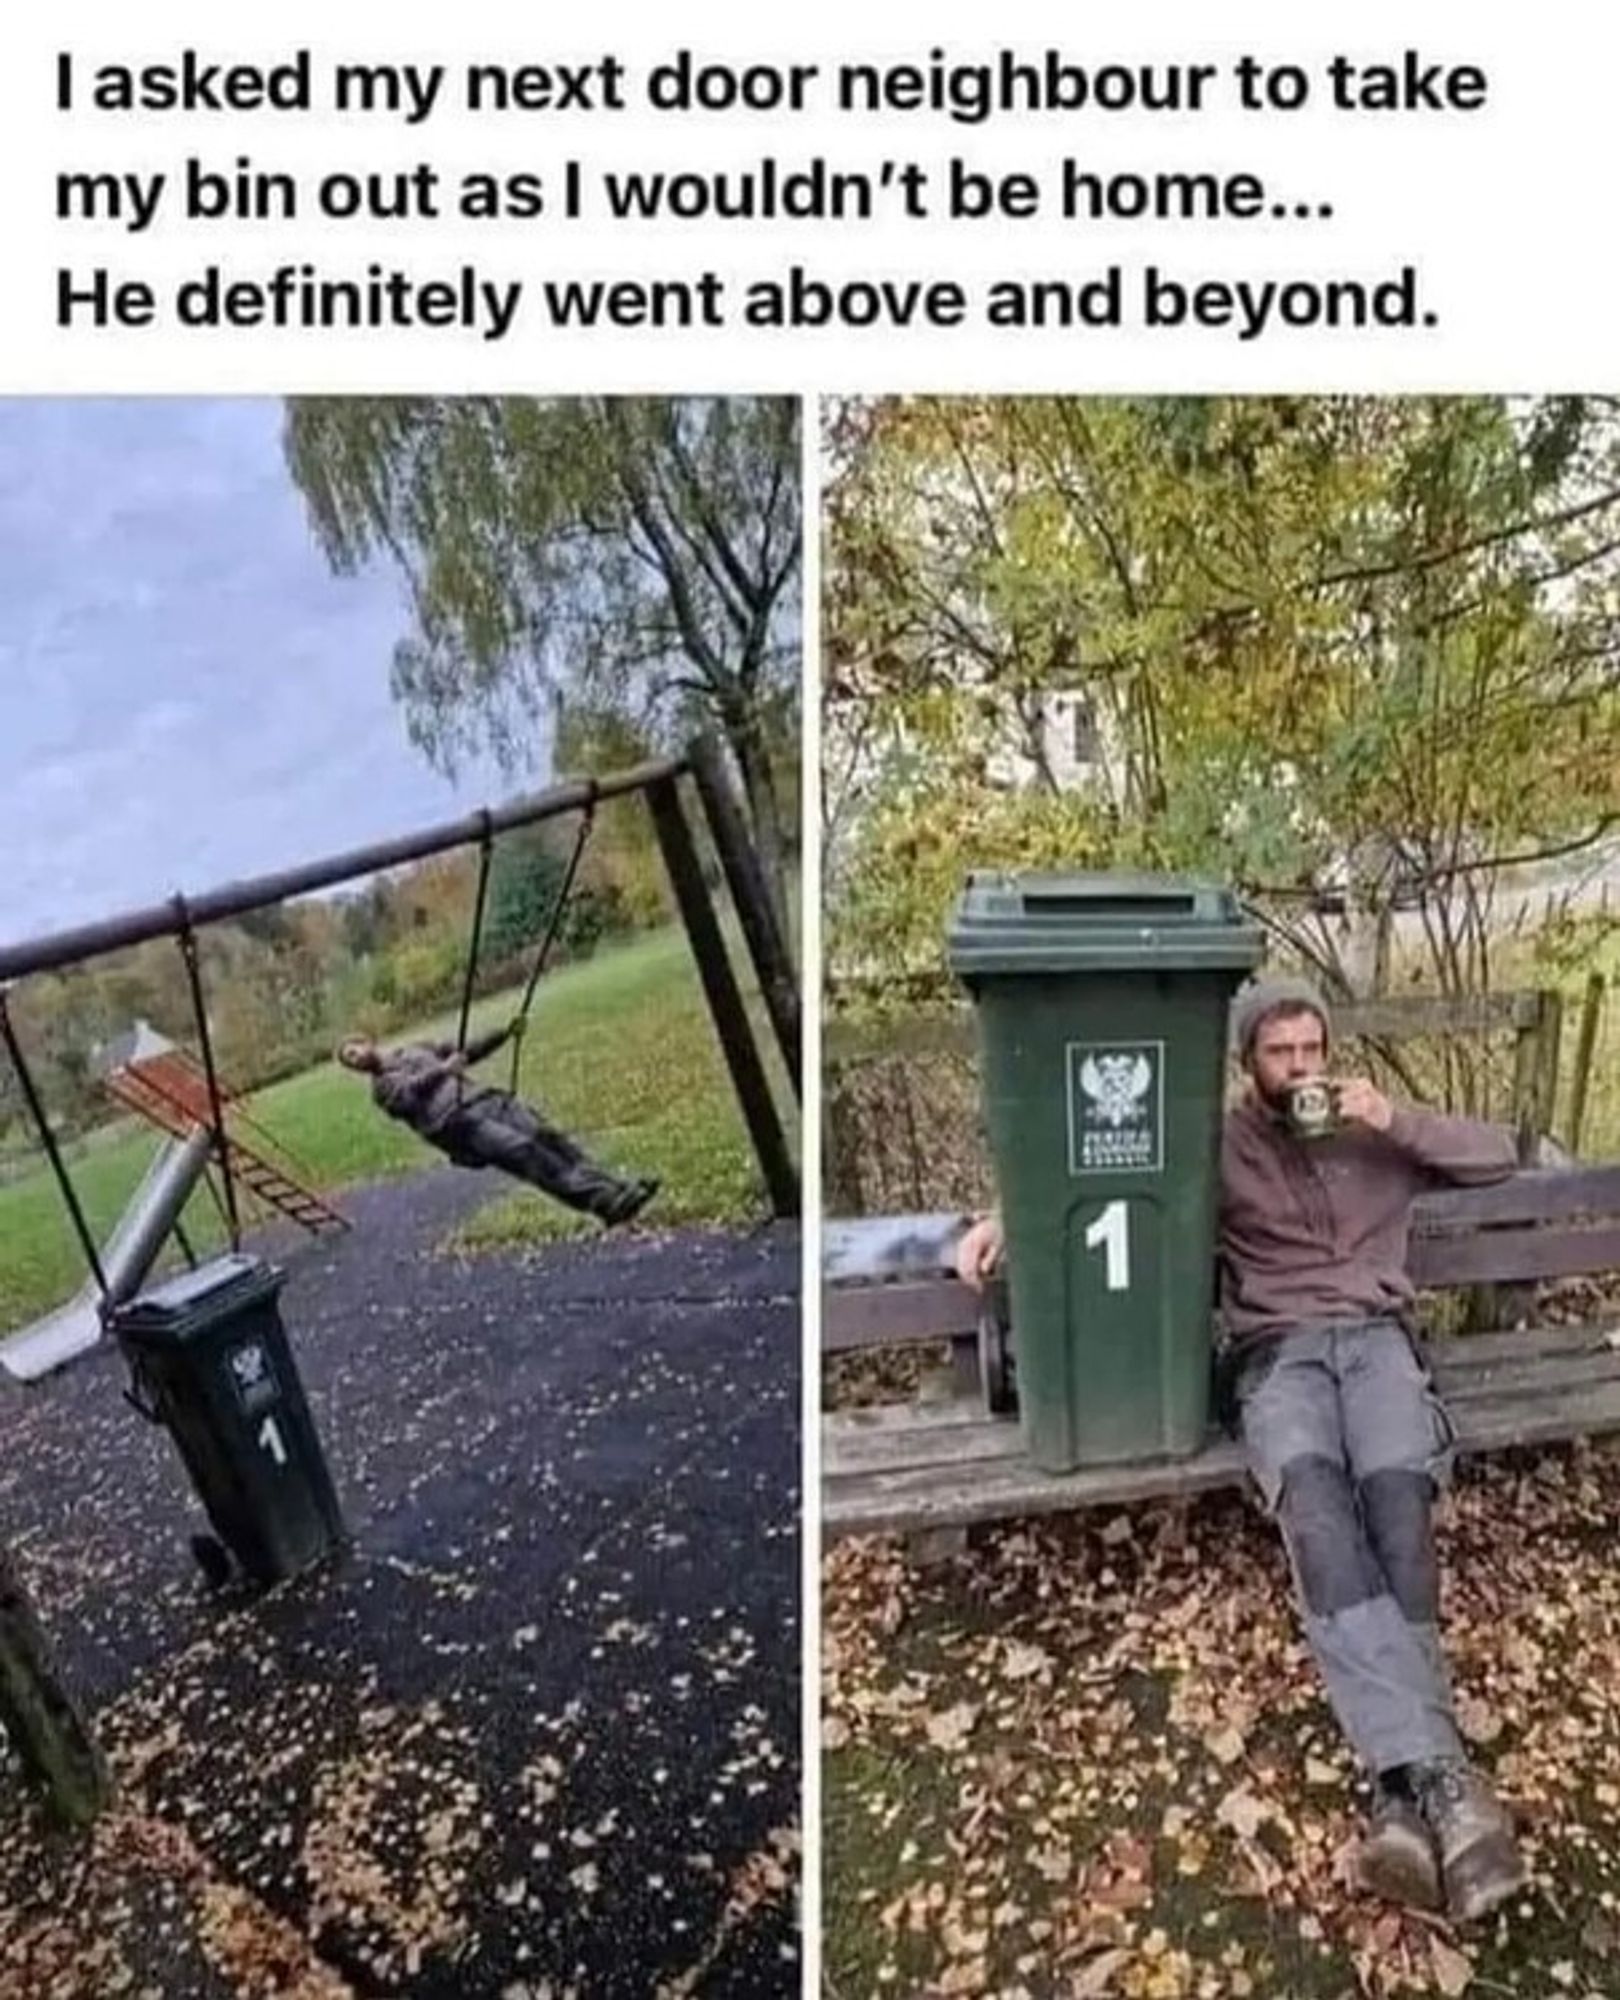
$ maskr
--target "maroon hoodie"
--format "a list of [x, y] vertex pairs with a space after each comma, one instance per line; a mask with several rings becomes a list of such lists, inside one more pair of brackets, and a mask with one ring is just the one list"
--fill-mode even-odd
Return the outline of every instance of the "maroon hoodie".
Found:
[[1223, 1129], [1218, 1257], [1220, 1317], [1228, 1335], [1240, 1342], [1301, 1325], [1399, 1312], [1414, 1296], [1405, 1270], [1410, 1202], [1425, 1189], [1444, 1184], [1482, 1185], [1508, 1178], [1517, 1164], [1513, 1134], [1500, 1126], [1398, 1106], [1386, 1133], [1359, 1126], [1309, 1141], [1298, 1140], [1256, 1095], [1227, 1113]]

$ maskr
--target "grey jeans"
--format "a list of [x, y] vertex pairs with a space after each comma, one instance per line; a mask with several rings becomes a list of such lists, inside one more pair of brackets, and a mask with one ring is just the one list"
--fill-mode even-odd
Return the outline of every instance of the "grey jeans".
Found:
[[1390, 1318], [1299, 1327], [1268, 1338], [1241, 1365], [1234, 1390], [1249, 1465], [1287, 1546], [1306, 1633], [1339, 1723], [1369, 1771], [1462, 1754], [1438, 1632], [1438, 1574], [1432, 1527], [1432, 1502], [1449, 1475], [1455, 1432], [1405, 1329]]
[[606, 1220], [629, 1191], [631, 1183], [591, 1159], [564, 1131], [550, 1124], [530, 1106], [506, 1094], [488, 1093], [465, 1111], [444, 1137], [446, 1150], [463, 1164], [497, 1168], [531, 1185], [573, 1209]]

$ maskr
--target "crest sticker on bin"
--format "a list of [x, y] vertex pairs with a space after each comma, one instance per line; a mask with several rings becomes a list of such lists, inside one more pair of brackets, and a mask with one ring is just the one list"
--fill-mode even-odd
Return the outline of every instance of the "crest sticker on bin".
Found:
[[1070, 1174], [1162, 1172], [1164, 1164], [1164, 1042], [1070, 1042], [1066, 1050]]
[[234, 1348], [229, 1354], [228, 1371], [243, 1409], [250, 1414], [277, 1400], [278, 1388], [270, 1358], [263, 1344], [256, 1340]]

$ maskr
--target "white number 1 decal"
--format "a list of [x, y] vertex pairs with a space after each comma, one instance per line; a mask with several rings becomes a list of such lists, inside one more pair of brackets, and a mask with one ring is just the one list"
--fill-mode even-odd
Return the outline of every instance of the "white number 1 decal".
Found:
[[286, 1466], [290, 1460], [274, 1415], [265, 1418], [257, 1437], [258, 1444], [268, 1451], [278, 1466]]
[[1084, 1241], [1088, 1249], [1104, 1247], [1106, 1255], [1106, 1288], [1111, 1291], [1123, 1291], [1129, 1287], [1129, 1260], [1128, 1209], [1125, 1200], [1115, 1200], [1107, 1205], [1086, 1231]]

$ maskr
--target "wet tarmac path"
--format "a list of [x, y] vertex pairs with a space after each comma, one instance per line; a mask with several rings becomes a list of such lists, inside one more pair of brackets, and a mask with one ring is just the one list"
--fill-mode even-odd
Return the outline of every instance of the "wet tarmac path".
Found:
[[288, 1273], [281, 1308], [354, 1539], [343, 1559], [262, 1597], [206, 1591], [185, 1544], [202, 1520], [168, 1438], [128, 1409], [119, 1357], [105, 1351], [36, 1389], [0, 1398], [0, 1522], [115, 1763], [121, 1802], [92, 1843], [50, 1843], [11, 1779], [0, 1793], [0, 1990], [21, 1995], [411, 1994], [421, 2000], [795, 1994], [799, 1706], [799, 1249], [797, 1231], [644, 1233], [457, 1260], [434, 1249], [489, 1189], [450, 1169], [351, 1193], [352, 1234], [270, 1246]]

